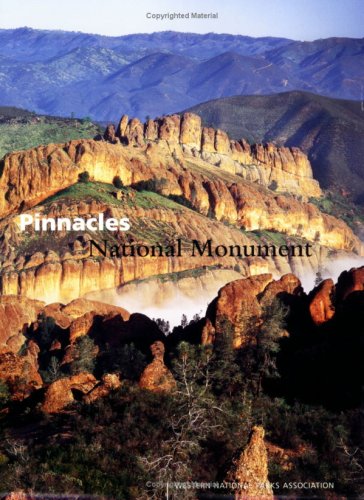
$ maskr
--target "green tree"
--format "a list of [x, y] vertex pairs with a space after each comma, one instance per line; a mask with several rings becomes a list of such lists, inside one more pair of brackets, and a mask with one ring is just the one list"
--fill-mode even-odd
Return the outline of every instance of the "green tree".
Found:
[[[193, 462], [201, 451], [202, 442], [219, 426], [216, 415], [225, 411], [222, 407], [218, 405], [211, 391], [211, 361], [213, 356], [211, 346], [195, 346], [182, 342], [178, 348], [177, 358], [173, 363], [173, 373], [176, 379], [177, 387], [173, 394], [173, 406], [171, 414], [167, 416], [171, 434], [170, 438], [162, 442], [158, 450], [154, 450], [146, 456], [142, 457], [140, 461], [146, 473], [151, 474], [162, 486], [154, 490], [148, 498], [164, 498], [165, 492], [165, 484], [177, 481], [187, 481], [191, 479], [193, 472]], [[179, 499], [181, 491], [170, 489], [169, 499]], [[183, 494], [186, 499], [195, 498], [195, 494], [187, 489]]]
[[43, 379], [45, 383], [51, 383], [57, 380], [62, 377], [62, 374], [59, 360], [56, 356], [52, 356], [46, 369], [40, 372]]
[[180, 326], [183, 328], [185, 328], [188, 324], [188, 320], [186, 315], [184, 313], [181, 318]]
[[161, 332], [165, 334], [166, 336], [170, 334], [171, 332], [170, 324], [168, 320], [165, 320], [161, 318], [153, 318], [153, 320], [157, 325]]
[[277, 355], [280, 349], [280, 340], [283, 336], [286, 319], [288, 312], [288, 308], [276, 297], [271, 303], [263, 305], [261, 319], [262, 323], [257, 333], [256, 340], [256, 353], [255, 353], [257, 364], [257, 391], [259, 395], [262, 390], [262, 383], [265, 378], [276, 378], [280, 376], [277, 367]]
[[93, 373], [95, 366], [95, 343], [91, 338], [87, 336], [83, 336], [76, 341], [74, 348], [74, 359], [70, 366], [70, 373], [75, 374], [86, 372]]
[[116, 371], [120, 373], [122, 379], [137, 381], [140, 377], [146, 365], [146, 359], [144, 355], [137, 349], [133, 343], [129, 344], [125, 344], [118, 348], [116, 350], [112, 358], [112, 364], [111, 362], [112, 371]]
[[83, 183], [88, 183], [90, 180], [90, 175], [87, 171], [83, 171], [85, 172], [80, 173], [78, 177], [78, 182]]
[[215, 394], [220, 395], [228, 395], [230, 399], [234, 394], [241, 391], [243, 383], [242, 371], [237, 360], [238, 354], [237, 350], [233, 348], [233, 339], [234, 331], [232, 323], [225, 317], [220, 321], [219, 328], [220, 333], [216, 335], [213, 347], [213, 356], [211, 360], [211, 383]]
[[2, 380], [0, 380], [0, 409], [5, 408], [10, 398], [10, 394], [9, 389], [6, 383]]
[[124, 185], [120, 177], [121, 176], [115, 176], [113, 180], [113, 184], [117, 189], [121, 189], [125, 186]]
[[42, 352], [43, 351], [48, 350], [53, 340], [53, 333], [55, 332], [56, 324], [55, 319], [51, 317], [45, 316], [47, 315], [43, 312], [38, 315], [38, 328], [36, 340]]

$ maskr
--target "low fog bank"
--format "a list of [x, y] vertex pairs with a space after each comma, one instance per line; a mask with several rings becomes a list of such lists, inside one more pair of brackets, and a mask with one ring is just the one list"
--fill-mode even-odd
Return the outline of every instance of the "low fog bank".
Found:
[[142, 313], [151, 318], [162, 318], [170, 323], [171, 328], [180, 324], [182, 315], [186, 315], [189, 322], [196, 315], [205, 316], [207, 306], [216, 296], [219, 289], [231, 281], [243, 277], [238, 273], [231, 270], [214, 270], [196, 278], [183, 278], [178, 281], [162, 281], [158, 279], [152, 279], [126, 285], [118, 289], [113, 289], [90, 293], [84, 297], [122, 307], [132, 313]]
[[165, 299], [163, 303], [156, 305], [151, 304], [149, 300], [143, 300], [143, 297], [129, 296], [121, 296], [118, 304], [133, 313], [136, 312], [142, 313], [153, 319], [161, 318], [169, 323], [171, 327], [178, 326], [181, 322], [182, 315], [185, 314], [189, 322], [197, 314], [201, 317], [205, 316], [206, 310], [209, 303], [214, 298], [215, 294], [200, 294], [194, 299], [187, 296], [179, 290], [176, 284], [170, 283], [171, 298]]
[[[345, 257], [339, 258], [335, 260], [329, 260], [323, 264], [320, 270], [321, 275], [324, 280], [330, 278], [336, 283], [341, 273], [346, 270], [350, 270], [351, 268], [355, 268], [360, 267], [364, 265], [364, 258], [351, 256], [352, 257]], [[306, 273], [302, 276], [298, 276], [306, 293], [310, 292], [315, 286], [316, 273], [312, 272], [313, 273]]]
[[[186, 315], [189, 322], [196, 315], [205, 316], [207, 306], [217, 295], [219, 289], [229, 282], [243, 277], [234, 271], [220, 270], [218, 271], [208, 272], [204, 275], [197, 278], [184, 278], [177, 281], [162, 281], [158, 279], [152, 279], [126, 285], [118, 289], [113, 289], [95, 292], [86, 295], [85, 297], [90, 299], [108, 303], [122, 307], [132, 313], [142, 313], [153, 319], [161, 318], [169, 322], [171, 328], [180, 324], [182, 315]], [[335, 283], [343, 271], [364, 265], [364, 257], [346, 257], [328, 261], [320, 269], [322, 279], [331, 278]], [[315, 287], [316, 273], [307, 271], [302, 275], [298, 275], [305, 292], [308, 293]], [[279, 279], [280, 275], [274, 278]]]

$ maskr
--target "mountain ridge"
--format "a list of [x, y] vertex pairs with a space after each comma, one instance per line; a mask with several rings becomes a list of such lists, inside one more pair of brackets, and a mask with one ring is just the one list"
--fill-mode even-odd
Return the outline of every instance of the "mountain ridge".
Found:
[[[235, 95], [268, 94], [291, 90], [309, 91], [334, 97], [358, 99], [364, 82], [364, 39], [332, 38], [306, 42], [277, 38], [252, 38], [239, 35], [178, 33], [171, 31], [110, 37], [80, 33], [19, 29], [15, 30], [0, 30], [0, 105], [11, 105], [33, 110], [42, 114], [83, 117], [87, 115], [99, 121], [117, 120], [122, 111], [139, 118], [172, 113], [211, 99]], [[124, 78], [127, 68], [133, 71], [145, 65], [145, 58], [162, 52], [168, 59], [168, 65], [144, 67], [142, 80], [136, 85], [133, 79]], [[122, 75], [114, 81], [114, 75]]]

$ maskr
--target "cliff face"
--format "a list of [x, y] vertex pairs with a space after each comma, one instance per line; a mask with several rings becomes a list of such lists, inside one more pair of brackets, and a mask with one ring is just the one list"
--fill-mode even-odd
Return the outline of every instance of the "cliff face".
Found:
[[[154, 163], [162, 162], [166, 153], [176, 159], [191, 161], [202, 160], [203, 164], [216, 167], [220, 170], [236, 174], [241, 178], [267, 187], [274, 185], [277, 191], [291, 192], [305, 197], [321, 195], [320, 187], [312, 177], [312, 169], [306, 156], [298, 148], [285, 148], [277, 147], [272, 144], [250, 146], [246, 141], [231, 141], [225, 133], [219, 130], [202, 128], [200, 117], [187, 113], [181, 117], [174, 115], [144, 124], [135, 119], [130, 120], [124, 115], [116, 132], [110, 126], [105, 133], [103, 141], [80, 140], [61, 145], [50, 144], [27, 151], [8, 154], [1, 162], [2, 177], [0, 185], [3, 194], [0, 200], [0, 214], [8, 213], [23, 202], [33, 204], [52, 193], [77, 181], [80, 172], [86, 169], [95, 180], [110, 182], [118, 174], [126, 185], [138, 181], [138, 175], [132, 162], [138, 152], [147, 152], [150, 159], [156, 158]], [[139, 172], [140, 180], [144, 179], [149, 168], [143, 168], [144, 174]]]
[[[57, 217], [88, 217], [102, 213], [107, 217], [129, 217], [133, 225], [129, 234], [138, 242], [149, 243], [149, 228], [157, 229], [159, 238], [172, 240], [178, 237], [205, 241], [212, 236], [215, 244], [231, 244], [248, 245], [257, 243], [246, 231], [264, 230], [282, 233], [287, 238], [303, 238], [316, 244], [312, 257], [263, 259], [259, 258], [236, 259], [227, 257], [218, 261], [223, 267], [232, 268], [238, 264], [244, 276], [265, 272], [280, 274], [292, 271], [299, 274], [316, 270], [330, 249], [363, 254], [362, 244], [345, 223], [321, 212], [314, 205], [301, 201], [296, 197], [280, 194], [263, 187], [275, 181], [285, 190], [304, 196], [321, 194], [306, 159], [298, 150], [257, 145], [251, 147], [243, 141], [231, 141], [222, 131], [202, 128], [199, 116], [186, 113], [182, 117], [172, 116], [142, 124], [137, 120], [123, 117], [117, 129], [109, 125], [102, 140], [80, 140], [58, 145], [50, 145], [8, 155], [2, 160], [0, 186], [0, 247], [2, 256], [0, 283], [2, 294], [19, 294], [32, 298], [42, 298], [49, 302], [61, 300], [66, 302], [90, 292], [119, 286], [131, 281], [155, 275], [172, 273], [216, 264], [216, 258], [203, 256], [192, 259], [188, 256], [175, 259], [167, 257], [117, 259], [100, 256], [91, 259], [86, 251], [91, 234], [78, 235], [71, 239], [65, 234], [35, 233], [31, 230], [20, 234], [16, 215], [19, 211]], [[164, 200], [172, 198], [191, 207], [192, 211], [179, 204], [148, 207], [133, 201], [133, 190], [117, 205], [87, 200], [73, 200], [47, 201], [50, 195], [77, 183], [79, 174], [87, 170], [92, 180], [110, 184], [117, 175], [126, 187], [148, 183], [148, 189], [160, 194]]]
[[135, 119], [129, 120], [127, 116], [123, 115], [116, 133], [107, 134], [105, 138], [115, 142], [121, 141], [141, 147], [145, 142], [166, 141], [175, 154], [202, 159], [208, 163], [253, 182], [257, 182], [265, 186], [269, 186], [273, 183], [278, 191], [286, 191], [307, 196], [320, 196], [321, 192], [318, 182], [313, 179], [311, 166], [306, 155], [297, 148], [278, 147], [271, 143], [250, 145], [243, 139], [239, 141], [231, 140], [226, 133], [218, 129], [202, 127], [201, 118], [191, 113], [185, 113], [181, 116], [177, 115], [168, 116], [155, 120], [149, 120], [145, 125]]
[[[104, 141], [75, 141], [62, 145], [51, 145], [9, 155], [3, 160], [1, 182], [0, 215], [6, 215], [18, 209], [32, 206], [61, 189], [77, 182], [79, 173], [87, 171], [93, 180], [111, 183], [119, 175], [125, 186], [151, 180], [155, 182], [153, 189], [165, 196], [175, 196], [183, 198], [202, 214], [211, 216], [249, 230], [273, 230], [290, 234], [298, 234], [310, 240], [318, 239], [323, 245], [350, 250], [358, 250], [360, 243], [344, 223], [328, 215], [323, 214], [314, 206], [260, 187], [264, 182], [245, 182], [241, 175], [234, 175], [222, 168], [212, 167], [212, 163], [203, 160], [203, 155], [196, 154], [191, 146], [198, 135], [193, 126], [198, 117], [183, 118], [181, 128], [171, 127], [179, 117], [166, 117], [159, 126], [153, 122], [158, 134], [154, 142], [150, 140], [150, 124], [144, 128], [134, 120], [129, 121], [125, 131], [120, 125], [120, 137], [115, 144]], [[303, 178], [308, 174], [306, 162], [298, 151], [290, 151], [291, 161], [298, 175], [305, 171]], [[255, 146], [256, 155], [263, 159], [277, 154], [272, 146], [263, 147]], [[283, 161], [281, 170], [277, 167], [270, 167], [275, 171], [281, 171], [285, 179], [289, 178], [293, 166], [283, 168]], [[296, 193], [305, 196], [309, 194], [318, 196], [320, 191], [307, 193], [304, 188], [297, 188]], [[221, 133], [213, 131], [219, 139], [215, 141], [217, 149], [221, 149]], [[182, 145], [176, 141], [179, 136], [187, 143]], [[120, 140], [129, 144], [125, 146], [121, 145]], [[244, 176], [251, 181], [259, 180]], [[284, 191], [291, 191], [286, 185]], [[173, 130], [178, 131], [174, 137]], [[287, 210], [290, 216], [286, 218]]]
[[[58, 301], [67, 302], [89, 293], [108, 289], [113, 290], [122, 285], [153, 276], [164, 275], [219, 265], [225, 268], [231, 273], [235, 267], [243, 277], [268, 272], [278, 275], [292, 271], [302, 276], [306, 274], [314, 274], [320, 265], [327, 257], [327, 249], [317, 245], [313, 248], [311, 257], [250, 257], [243, 259], [228, 256], [221, 258], [197, 255], [193, 259], [189, 256], [191, 238], [203, 242], [212, 237], [214, 247], [219, 244], [230, 245], [258, 245], [253, 235], [203, 216], [182, 206], [167, 208], [152, 208], [132, 207], [122, 204], [118, 207], [96, 202], [68, 203], [61, 201], [36, 208], [37, 213], [46, 214], [52, 217], [69, 216], [81, 216], [86, 218], [101, 213], [118, 218], [126, 216], [130, 217], [132, 228], [127, 234], [139, 243], [152, 244], [156, 242], [153, 237], [163, 243], [181, 238], [186, 246], [183, 256], [177, 258], [162, 256], [114, 258], [104, 257], [95, 249], [93, 258], [90, 254], [90, 239], [98, 236], [82, 233], [68, 236], [62, 232], [50, 235], [46, 232], [35, 233], [31, 228], [26, 234], [21, 232], [12, 218], [6, 220], [6, 224], [3, 228], [3, 239], [0, 245], [3, 260], [0, 278], [0, 290], [3, 295], [12, 294], [41, 299], [48, 303]], [[200, 284], [192, 275], [186, 283], [180, 282], [183, 289], [195, 290]], [[212, 297], [221, 284], [218, 279], [213, 279], [209, 289], [215, 286]], [[126, 243], [123, 236], [115, 235], [115, 244]], [[29, 241], [36, 243], [27, 247]], [[151, 287], [151, 296], [155, 295]], [[163, 293], [160, 287], [158, 295]], [[27, 213], [35, 213], [34, 209]]]
[[39, 301], [30, 300], [25, 297], [6, 296], [4, 297], [0, 297], [0, 353], [4, 350], [10, 349], [16, 352], [20, 349], [25, 340], [24, 334], [26, 326], [34, 322], [45, 304]]

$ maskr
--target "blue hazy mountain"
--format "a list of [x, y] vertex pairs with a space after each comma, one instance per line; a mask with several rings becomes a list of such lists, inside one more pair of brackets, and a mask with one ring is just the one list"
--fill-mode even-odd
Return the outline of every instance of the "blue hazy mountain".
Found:
[[0, 30], [0, 105], [17, 106], [41, 113], [63, 116], [91, 117], [99, 121], [117, 120], [123, 112], [144, 119], [146, 115], [155, 116], [191, 107], [203, 101], [236, 95], [263, 95], [294, 90], [303, 90], [338, 98], [359, 99], [364, 83], [364, 39], [333, 38], [306, 42], [271, 37], [259, 38], [222, 34], [199, 34], [168, 32], [110, 37], [74, 32], [48, 31], [21, 28], [13, 30]]

